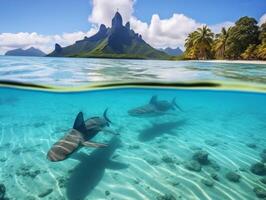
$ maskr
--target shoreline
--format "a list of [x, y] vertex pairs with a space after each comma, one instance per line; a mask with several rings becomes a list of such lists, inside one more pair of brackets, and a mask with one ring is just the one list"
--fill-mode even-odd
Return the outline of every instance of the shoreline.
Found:
[[196, 62], [203, 62], [218, 63], [228, 63], [243, 64], [259, 64], [263, 65], [264, 63], [266, 66], [266, 61], [258, 60], [189, 60], [187, 61]]
[[37, 56], [12, 56], [0, 55], [0, 57], [19, 57], [38, 58], [68, 58], [87, 59], [111, 59], [120, 60], [118, 59], [125, 60], [143, 60], [168, 61], [173, 61], [192, 62], [199, 62], [220, 63], [224, 63], [247, 64], [257, 64], [266, 65], [266, 61], [262, 60], [210, 60], [190, 60], [182, 59], [178, 60], [166, 59], [162, 59], [142, 58], [138, 58], [114, 57], [55, 57], [45, 56], [41, 57]]

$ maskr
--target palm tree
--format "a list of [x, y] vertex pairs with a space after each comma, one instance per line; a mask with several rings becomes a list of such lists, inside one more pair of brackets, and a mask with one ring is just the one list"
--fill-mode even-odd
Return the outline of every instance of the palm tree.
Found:
[[197, 47], [198, 51], [198, 56], [196, 56], [200, 59], [207, 59], [211, 51], [211, 48], [213, 40], [214, 35], [209, 28], [206, 25], [201, 28], [198, 28], [196, 32], [195, 33], [193, 43], [196, 49]]
[[187, 48], [191, 48], [193, 46], [195, 33], [196, 31], [189, 33], [188, 37], [185, 39], [185, 47]]
[[216, 57], [219, 58], [224, 59], [225, 55], [225, 52], [226, 42], [228, 38], [231, 27], [230, 27], [226, 30], [227, 29], [223, 27], [221, 31], [222, 32], [218, 34], [217, 33], [216, 38], [214, 42], [214, 49]]
[[257, 52], [256, 50], [257, 56], [257, 58], [264, 60], [266, 60], [266, 42], [264, 43], [263, 43], [257, 46]]
[[186, 39], [185, 42], [186, 51], [185, 52], [185, 57], [191, 59], [197, 59], [197, 51], [194, 45], [195, 35], [196, 35], [196, 31], [195, 31], [191, 33], [190, 33]]
[[242, 58], [247, 60], [251, 60], [256, 59], [256, 51], [257, 45], [255, 44], [250, 44], [248, 47], [241, 55]]

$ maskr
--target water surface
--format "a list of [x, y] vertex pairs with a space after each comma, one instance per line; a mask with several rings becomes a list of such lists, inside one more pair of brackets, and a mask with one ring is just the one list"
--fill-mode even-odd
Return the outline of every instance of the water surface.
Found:
[[206, 81], [215, 80], [239, 82], [266, 84], [266, 64], [257, 64], [219, 63], [191, 61], [170, 61], [148, 60], [134, 60], [112, 59], [96, 59], [74, 58], [58, 58], [36, 57], [26, 57], [0, 56], [0, 74], [1, 80], [9, 80], [23, 82], [40, 84], [59, 85], [72, 86], [94, 84], [105, 82], [134, 82], [138, 81], [167, 82], [200, 81]]
[[[0, 85], [0, 184], [4, 184], [6, 191], [5, 196], [13, 200], [89, 200], [93, 199], [128, 200], [178, 200], [248, 200], [259, 199], [258, 190], [266, 195], [265, 184], [265, 174], [254, 172], [252, 165], [259, 163], [266, 166], [266, 139], [265, 135], [266, 101], [265, 85], [266, 81], [266, 64], [213, 63], [209, 62], [180, 61], [129, 60], [18, 57], [0, 56], [0, 81], [12, 81]], [[89, 148], [82, 148], [66, 160], [53, 163], [45, 157], [51, 146], [67, 133], [72, 127], [77, 114], [82, 111], [86, 119], [95, 116], [102, 116], [105, 108], [109, 108], [108, 115], [112, 122], [110, 128], [102, 130], [92, 141], [108, 143], [108, 147], [99, 149]], [[157, 95], [159, 99], [171, 102], [175, 98], [182, 111], [173, 109], [147, 117], [135, 117], [128, 114], [131, 109], [148, 104], [153, 95]], [[109, 131], [121, 134], [116, 137]], [[20, 82], [24, 87], [20, 87], [14, 82]], [[131, 86], [121, 82], [132, 82]], [[33, 83], [34, 88], [28, 88]], [[109, 85], [121, 87], [114, 88]]]

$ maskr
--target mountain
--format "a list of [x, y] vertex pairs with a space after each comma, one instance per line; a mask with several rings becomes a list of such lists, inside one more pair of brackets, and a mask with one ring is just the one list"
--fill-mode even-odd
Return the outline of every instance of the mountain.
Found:
[[53, 52], [47, 56], [76, 57], [91, 57], [114, 58], [138, 58], [143, 59], [147, 58], [156, 59], [164, 59], [169, 57], [167, 54], [152, 47], [143, 40], [141, 35], [133, 31], [130, 27], [130, 23], [128, 21], [123, 27], [123, 23], [122, 16], [117, 11], [112, 20], [112, 24], [111, 28], [107, 28], [104, 24], [101, 25], [98, 32], [94, 35], [90, 37], [86, 37], [82, 40], [77, 41], [73, 44], [69, 46], [65, 47], [61, 47], [59, 44], [55, 44], [55, 48]]
[[29, 48], [24, 50], [20, 48], [8, 51], [4, 54], [7, 56], [39, 56], [41, 57], [46, 55], [45, 53], [40, 50], [33, 47]]
[[183, 51], [178, 47], [174, 49], [173, 49], [169, 47], [164, 49], [158, 49], [160, 50], [171, 56], [177, 56], [183, 54]]

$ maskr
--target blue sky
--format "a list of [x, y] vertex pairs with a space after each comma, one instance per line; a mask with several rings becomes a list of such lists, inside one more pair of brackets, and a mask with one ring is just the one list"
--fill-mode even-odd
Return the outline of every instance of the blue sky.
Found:
[[247, 15], [254, 17], [258, 20], [266, 11], [266, 0], [138, 0], [135, 7], [135, 15], [139, 18], [145, 20], [145, 21], [149, 19], [153, 13], [159, 13], [162, 18], [166, 18], [171, 16], [175, 12], [184, 14], [200, 22], [208, 24], [213, 24], [220, 23], [224, 21], [236, 21], [239, 17]]
[[[88, 21], [88, 17], [92, 9], [92, 4], [90, 0], [0, 0], [0, 32], [9, 32], [13, 33], [18, 32], [37, 32], [41, 34], [59, 34], [64, 32], [85, 31], [90, 27], [90, 23]], [[247, 15], [254, 17], [258, 20], [266, 11], [266, 2], [263, 0], [224, 0], [222, 1], [214, 0], [137, 0], [134, 6], [134, 16], [144, 22], [148, 22], [151, 20], [151, 16], [156, 13], [162, 18], [167, 18], [171, 17], [173, 13], [182, 13], [189, 17], [194, 19], [199, 22], [209, 24], [213, 24], [220, 23], [224, 21], [235, 21], [241, 16]]]
[[72, 44], [76, 41], [81, 39], [85, 36], [90, 36], [96, 33], [100, 24], [103, 23], [109, 26], [112, 18], [117, 9], [122, 14], [124, 21], [130, 21], [132, 30], [142, 35], [145, 41], [156, 48], [174, 47], [179, 47], [184, 48], [184, 42], [188, 34], [197, 28], [206, 24], [216, 33], [220, 31], [222, 27], [226, 27], [233, 26], [235, 21], [242, 16], [249, 16], [253, 17], [261, 23], [266, 21], [266, 5], [265, 0], [0, 0], [0, 54], [4, 54], [7, 51], [16, 48], [24, 48], [35, 47], [40, 49], [47, 53], [52, 51], [55, 43], [65, 46]]

